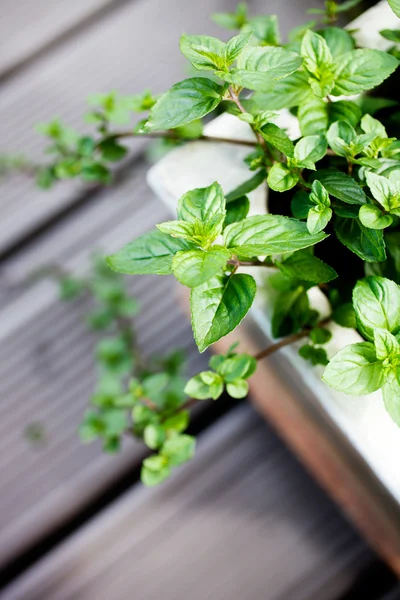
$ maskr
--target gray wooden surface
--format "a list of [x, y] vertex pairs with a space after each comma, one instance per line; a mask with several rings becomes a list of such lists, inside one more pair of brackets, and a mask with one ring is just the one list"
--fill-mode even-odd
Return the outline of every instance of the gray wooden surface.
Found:
[[0, 596], [4, 600], [121, 600], [131, 597], [150, 600], [160, 597], [170, 600], [203, 600], [208, 597], [217, 600], [332, 600], [341, 596], [360, 570], [368, 565], [371, 555], [331, 503], [313, 483], [273, 433], [248, 406], [242, 406], [221, 420], [201, 436], [196, 458], [169, 481], [155, 490], [133, 489], [19, 581]]
[[[37, 566], [0, 597], [7, 599], [123, 599], [133, 592], [139, 600], [161, 596], [173, 600], [186, 598], [275, 599], [336, 598], [372, 559], [370, 552], [265, 425], [247, 407], [224, 419], [202, 437], [199, 456], [170, 482], [156, 490], [146, 491], [137, 486]], [[0, 567], [64, 523], [144, 456], [140, 444], [127, 444], [120, 456], [103, 456], [98, 445], [80, 446], [76, 431], [94, 382], [92, 351], [96, 336], [88, 334], [82, 321], [86, 303], [60, 305], [55, 286], [48, 280], [23, 289], [16, 284], [38, 267], [55, 262], [84, 273], [93, 248], [110, 252], [169, 216], [145, 185], [144, 140], [132, 144], [130, 159], [121, 172], [116, 188], [93, 191], [79, 184], [62, 184], [50, 192], [37, 191], [30, 180], [17, 176], [0, 186], [0, 253], [8, 253], [0, 266], [0, 390], [4, 415], [0, 421]], [[88, 94], [113, 88], [130, 94], [146, 87], [158, 92], [186, 75], [177, 42], [181, 32], [219, 34], [220, 30], [208, 20], [210, 12], [234, 9], [235, 0], [205, 0], [201, 3], [155, 0], [90, 0], [69, 3], [38, 0], [20, 3], [5, 0], [0, 28], [0, 78], [4, 75], [0, 95], [0, 150], [23, 151], [36, 160], [41, 157], [42, 142], [32, 126], [57, 114], [73, 126], [79, 126]], [[196, 352], [189, 325], [180, 312], [171, 278], [140, 277], [130, 279], [130, 288], [147, 310], [138, 320], [139, 339], [146, 353], [165, 351], [176, 345], [186, 349], [189, 373], [205, 368], [207, 357]], [[267, 10], [281, 14], [283, 30], [299, 21], [308, 2], [269, 1]], [[22, 436], [26, 423], [40, 420], [49, 432], [49, 445], [33, 451]], [[248, 2], [255, 12], [266, 7], [262, 0]]]

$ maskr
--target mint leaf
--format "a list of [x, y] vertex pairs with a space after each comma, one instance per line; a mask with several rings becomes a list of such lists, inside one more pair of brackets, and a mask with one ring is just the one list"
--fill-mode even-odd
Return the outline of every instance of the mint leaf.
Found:
[[350, 345], [339, 351], [330, 361], [323, 375], [323, 380], [332, 387], [347, 394], [360, 395], [371, 393], [382, 387], [384, 379], [384, 369], [381, 361], [377, 358], [374, 345], [368, 342], [364, 342]]
[[360, 207], [359, 216], [360, 221], [365, 227], [378, 230], [387, 228], [392, 224], [393, 218], [389, 215], [385, 215], [379, 207], [371, 204], [367, 204]]
[[398, 357], [400, 353], [400, 347], [399, 343], [395, 337], [389, 331], [379, 328], [374, 329], [374, 341], [377, 358], [382, 361], [386, 359], [394, 359]]
[[231, 39], [226, 43], [225, 52], [225, 59], [228, 66], [232, 64], [240, 55], [249, 42], [252, 34], [251, 32], [247, 33], [243, 33], [236, 36]]
[[180, 435], [176, 435], [166, 440], [160, 452], [162, 457], [167, 460], [167, 464], [171, 466], [178, 466], [190, 460], [195, 455], [196, 441], [192, 436], [181, 434]]
[[205, 222], [211, 221], [214, 217], [221, 215], [225, 215], [225, 199], [223, 191], [220, 185], [215, 181], [211, 186], [204, 188], [197, 188], [189, 191], [182, 196], [178, 202], [177, 214], [179, 219], [187, 222], [194, 223], [198, 220]]
[[396, 29], [390, 30], [392, 29], [385, 29], [380, 31], [380, 33], [384, 38], [394, 42], [396, 43], [400, 43], [400, 29], [394, 30]]
[[310, 208], [308, 212], [307, 219], [307, 228], [310, 234], [315, 234], [321, 232], [328, 224], [332, 217], [332, 209], [328, 207], [322, 205], [318, 205]]
[[373, 196], [381, 205], [385, 210], [391, 210], [391, 196], [395, 195], [395, 191], [390, 182], [387, 178], [368, 171], [366, 174], [367, 184], [370, 189]]
[[333, 63], [332, 55], [327, 43], [322, 36], [310, 30], [307, 30], [303, 38], [301, 46], [301, 55], [304, 60], [304, 65], [310, 73], [317, 76], [321, 74], [326, 67], [330, 68]]
[[203, 35], [182, 35], [180, 41], [180, 49], [182, 53], [191, 63], [197, 70], [216, 70], [223, 69], [227, 66], [225, 56], [225, 43], [214, 37]]
[[355, 329], [357, 326], [356, 322], [355, 313], [352, 303], [348, 302], [340, 305], [333, 311], [332, 316], [332, 320], [339, 324], [340, 326]]
[[311, 95], [308, 80], [304, 73], [299, 71], [293, 73], [289, 76], [275, 82], [272, 90], [268, 92], [257, 92], [254, 96], [254, 100], [260, 108], [267, 106], [269, 110], [278, 110], [284, 108], [291, 108], [306, 103]]
[[250, 207], [250, 202], [247, 196], [242, 196], [230, 202], [228, 202], [227, 206], [226, 215], [224, 223], [224, 227], [236, 222], [243, 220], [247, 215], [249, 211]]
[[363, 190], [353, 178], [346, 174], [334, 169], [319, 170], [313, 177], [322, 183], [330, 195], [343, 201], [350, 204], [363, 204], [367, 202], [365, 194]]
[[329, 282], [337, 277], [336, 271], [328, 265], [313, 255], [307, 250], [303, 250], [296, 252], [284, 260], [276, 263], [281, 272], [294, 279], [309, 281], [315, 284]]
[[310, 361], [313, 366], [320, 365], [326, 366], [329, 362], [325, 348], [317, 348], [310, 344], [306, 344], [299, 348], [299, 355], [306, 360]]
[[385, 52], [369, 49], [356, 49], [344, 55], [340, 58], [340, 65], [337, 71], [335, 87], [332, 91], [332, 95], [352, 95], [374, 88], [380, 84], [395, 71], [399, 63], [397, 59]]
[[359, 330], [366, 339], [374, 340], [374, 328], [384, 329], [396, 335], [400, 330], [400, 289], [398, 285], [391, 280], [381, 277], [371, 276], [357, 282], [353, 292], [353, 304]]
[[268, 123], [262, 127], [260, 131], [264, 139], [271, 144], [281, 152], [287, 156], [292, 157], [294, 156], [294, 147], [293, 143], [285, 132], [281, 128], [276, 125], [272, 123]]
[[337, 121], [330, 126], [327, 132], [326, 137], [330, 147], [337, 155], [346, 157], [351, 154], [348, 147], [356, 136], [356, 132], [351, 125], [344, 121]]
[[238, 379], [230, 383], [227, 383], [226, 389], [228, 394], [233, 398], [238, 399], [245, 398], [248, 394], [249, 389], [249, 385], [247, 381], [243, 379]]
[[272, 47], [252, 47], [244, 49], [237, 62], [237, 68], [232, 70], [229, 75], [223, 77], [229, 82], [255, 91], [268, 92], [272, 90], [274, 82], [294, 72], [302, 64], [302, 59], [296, 54], [280, 48]]
[[250, 275], [244, 274], [236, 274], [229, 276], [218, 276], [193, 289], [190, 297], [192, 320], [192, 326], [195, 340], [200, 352], [204, 351], [207, 347], [220, 339], [236, 328], [247, 313], [254, 300], [256, 289], [256, 283]]
[[222, 271], [230, 257], [231, 253], [223, 247], [217, 246], [212, 246], [208, 251], [198, 250], [194, 250], [178, 252], [173, 259], [172, 266], [173, 274], [182, 284], [192, 288], [202, 284]]
[[184, 391], [189, 396], [201, 400], [211, 398], [215, 400], [223, 393], [224, 386], [222, 377], [218, 374], [212, 371], [204, 371], [193, 377], [186, 384]]
[[138, 238], [125, 246], [120, 250], [106, 259], [108, 265], [115, 271], [126, 274], [151, 274], [166, 275], [172, 273], [172, 259], [177, 252], [192, 249], [192, 245], [182, 240], [175, 239], [170, 236], [159, 231], [152, 231]]
[[221, 101], [226, 87], [217, 84], [209, 79], [198, 77], [184, 80], [174, 85], [171, 89], [161, 96], [150, 112], [149, 119], [145, 127], [146, 131], [169, 129], [184, 125], [204, 116], [216, 108]]
[[353, 50], [355, 44], [354, 39], [349, 32], [344, 29], [337, 27], [326, 27], [325, 29], [321, 30], [320, 34], [325, 40], [333, 58], [336, 59], [344, 54]]
[[297, 183], [299, 179], [298, 175], [292, 171], [286, 164], [280, 163], [275, 163], [271, 168], [268, 174], [267, 181], [270, 188], [276, 191], [283, 192], [293, 188]]
[[398, 16], [400, 19], [400, 0], [388, 0], [389, 5], [397, 17]]
[[302, 102], [299, 107], [297, 116], [299, 121], [301, 132], [303, 136], [318, 134], [327, 130], [328, 126], [328, 111], [329, 105], [322, 99], [315, 96], [312, 94]]
[[326, 234], [320, 233], [313, 235], [309, 234], [306, 224], [294, 219], [277, 215], [257, 215], [248, 218], [238, 223], [234, 223], [226, 228], [224, 232], [225, 245], [234, 253], [244, 256], [257, 256], [275, 254], [281, 254], [298, 250], [314, 245], [326, 238]]
[[366, 228], [357, 218], [346, 218], [338, 217], [334, 225], [336, 234], [339, 240], [354, 253], [367, 262], [381, 262], [386, 259], [386, 255], [384, 238], [381, 230], [372, 229]]
[[[382, 389], [383, 399], [385, 407], [390, 416], [395, 423], [400, 426], [400, 379], [398, 370], [390, 370], [386, 375], [385, 382]], [[400, 4], [399, 6], [399, 14], [400, 12]]]
[[256, 38], [260, 41], [262, 46], [276, 46], [280, 45], [280, 37], [278, 25], [278, 19], [276, 15], [259, 15], [250, 19], [245, 27], [247, 29], [252, 30]]
[[326, 155], [327, 145], [325, 136], [317, 135], [311, 135], [304, 137], [297, 142], [294, 153], [294, 156], [298, 164], [307, 168], [315, 169], [314, 163], [322, 159]]

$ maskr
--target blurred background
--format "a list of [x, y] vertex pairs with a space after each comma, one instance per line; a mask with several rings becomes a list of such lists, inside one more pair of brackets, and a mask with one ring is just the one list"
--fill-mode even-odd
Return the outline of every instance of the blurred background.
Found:
[[[76, 433], [95, 383], [93, 348], [98, 336], [88, 331], [84, 323], [90, 301], [85, 297], [70, 303], [61, 302], [55, 281], [36, 275], [52, 264], [77, 275], [86, 273], [93, 250], [107, 254], [170, 216], [148, 188], [145, 177], [150, 162], [146, 141], [134, 140], [128, 156], [116, 170], [114, 185], [108, 188], [66, 182], [47, 191], [39, 190], [28, 172], [0, 179], [0, 388], [2, 408], [0, 426], [0, 597], [5, 600], [101, 599], [176, 600], [305, 600], [397, 598], [395, 578], [314, 482], [274, 432], [248, 404], [224, 400], [195, 413], [192, 430], [199, 438], [197, 457], [159, 488], [145, 490], [138, 480], [145, 447], [129, 439], [117, 455], [103, 454], [100, 443], [82, 446]], [[157, 94], [189, 74], [177, 43], [182, 32], [227, 37], [210, 19], [211, 13], [235, 10], [236, 0], [173, 1], [159, 0], [0, 0], [0, 153], [25, 154], [34, 162], [41, 162], [44, 142], [33, 126], [57, 117], [80, 131], [90, 130], [82, 120], [89, 94], [114, 90], [124, 94], [138, 93], [147, 88]], [[206, 367], [208, 357], [197, 353], [188, 322], [179, 307], [172, 279], [141, 277], [127, 281], [131, 293], [145, 309], [134, 321], [143, 355], [160, 354], [177, 347], [184, 351], [189, 375]], [[250, 12], [278, 14], [282, 33], [309, 19], [304, 11], [323, 3], [309, 0], [249, 0]]]

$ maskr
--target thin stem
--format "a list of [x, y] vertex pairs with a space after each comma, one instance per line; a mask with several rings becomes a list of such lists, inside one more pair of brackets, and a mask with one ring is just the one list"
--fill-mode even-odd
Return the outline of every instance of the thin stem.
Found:
[[170, 139], [176, 141], [187, 142], [198, 141], [224, 143], [252, 147], [256, 147], [256, 143], [250, 140], [242, 140], [223, 137], [206, 135], [202, 135], [197, 138], [186, 138], [178, 135], [172, 131], [162, 132], [140, 133], [129, 131], [124, 132], [118, 132], [114, 134], [110, 134], [106, 139], [119, 139], [133, 137], [143, 137], [159, 139]]
[[[282, 348], [292, 344], [295, 342], [308, 336], [312, 328], [311, 327], [307, 327], [302, 330], [296, 333], [292, 334], [269, 346], [255, 355], [254, 358], [257, 360], [261, 360], [280, 350]], [[330, 321], [330, 317], [327, 317], [317, 324], [317, 327], [322, 327]]]
[[[241, 102], [237, 93], [233, 90], [232, 86], [229, 86], [228, 90], [231, 98], [239, 110], [243, 114], [247, 112], [241, 103]], [[266, 151], [266, 144], [264, 139], [260, 133], [256, 131], [252, 128], [255, 135], [260, 146]]]

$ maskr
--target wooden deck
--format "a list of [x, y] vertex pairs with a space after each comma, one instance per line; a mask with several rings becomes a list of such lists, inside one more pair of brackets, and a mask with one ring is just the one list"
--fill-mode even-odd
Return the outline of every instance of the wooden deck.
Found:
[[[168, 217], [165, 207], [156, 199], [145, 183], [144, 141], [137, 141], [111, 189], [97, 189], [66, 183], [47, 193], [36, 190], [28, 177], [14, 177], [0, 185], [0, 386], [3, 410], [0, 425], [0, 566], [3, 570], [3, 600], [114, 599], [130, 597], [132, 589], [139, 600], [163, 596], [168, 599], [267, 600], [337, 599], [377, 559], [301, 468], [280, 440], [249, 407], [238, 407], [201, 434], [198, 457], [157, 490], [143, 490], [137, 482], [137, 468], [145, 452], [139, 443], [129, 443], [118, 457], [104, 456], [98, 445], [80, 446], [76, 431], [93, 385], [92, 352], [95, 337], [87, 333], [82, 321], [84, 302], [68, 305], [59, 303], [55, 286], [45, 281], [26, 288], [17, 286], [29, 273], [42, 265], [56, 262], [83, 273], [93, 249], [111, 251]], [[5, 0], [0, 25], [0, 150], [22, 151], [37, 160], [43, 143], [32, 127], [57, 115], [76, 127], [80, 125], [87, 94], [112, 89], [133, 93], [148, 86], [157, 93], [186, 75], [177, 44], [180, 32], [220, 32], [209, 20], [210, 12], [234, 9], [234, 0], [203, 0], [200, 4], [181, 0], [90, 0], [68, 3], [55, 0], [31, 0], [22, 4]], [[178, 305], [172, 279], [143, 277], [130, 279], [131, 291], [147, 309], [138, 320], [139, 337], [145, 352], [162, 352], [175, 345], [185, 348], [190, 373], [204, 368], [208, 357], [196, 351], [189, 326]], [[269, 1], [268, 10], [281, 14], [283, 31], [296, 22], [311, 2]], [[33, 450], [23, 437], [24, 427], [33, 420], [43, 422], [51, 437], [46, 448]], [[121, 485], [133, 487], [85, 524], [83, 516], [109, 489]], [[81, 529], [68, 537], [74, 520], [82, 518]], [[266, 5], [262, 0], [248, 2], [255, 13]]]

